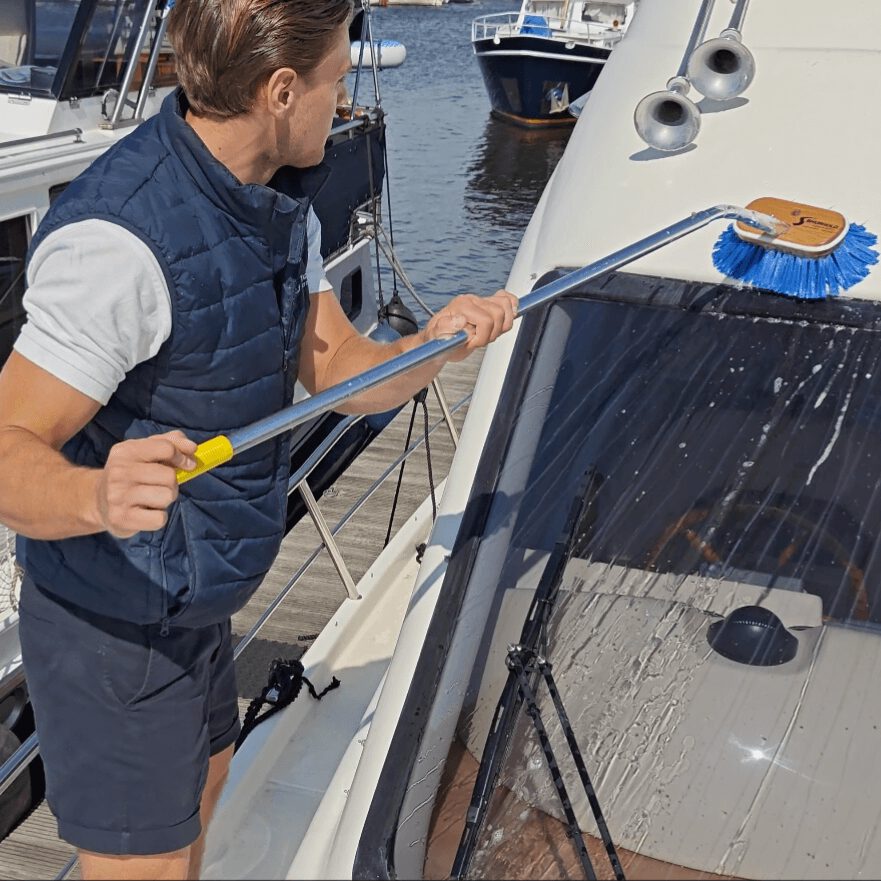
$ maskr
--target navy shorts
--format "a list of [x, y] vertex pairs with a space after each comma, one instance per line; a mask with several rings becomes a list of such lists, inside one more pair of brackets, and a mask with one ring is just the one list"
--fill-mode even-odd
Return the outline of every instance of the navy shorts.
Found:
[[196, 629], [170, 627], [164, 636], [159, 625], [142, 626], [90, 613], [54, 598], [26, 579], [22, 589], [20, 635], [25, 672], [35, 714], [46, 778], [47, 800], [57, 819], [59, 836], [78, 848], [103, 854], [142, 855], [165, 853], [189, 846], [200, 834], [199, 805], [207, 774], [209, 757], [234, 744], [240, 730], [230, 622]]

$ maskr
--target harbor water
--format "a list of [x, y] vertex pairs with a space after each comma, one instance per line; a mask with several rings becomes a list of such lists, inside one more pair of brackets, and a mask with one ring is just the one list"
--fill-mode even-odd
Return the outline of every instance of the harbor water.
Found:
[[[571, 130], [538, 131], [521, 129], [490, 117], [489, 101], [470, 41], [472, 20], [478, 16], [516, 10], [519, 4], [503, 0], [480, 0], [472, 3], [455, 3], [439, 7], [397, 6], [373, 9], [374, 38], [399, 40], [408, 52], [402, 67], [380, 71], [381, 102], [387, 114], [389, 175], [387, 183], [392, 207], [391, 217], [398, 256], [412, 283], [433, 309], [443, 305], [450, 297], [462, 292], [491, 293], [505, 284], [523, 234], [537, 202], [566, 145]], [[388, 293], [389, 280], [386, 276], [383, 293]]]

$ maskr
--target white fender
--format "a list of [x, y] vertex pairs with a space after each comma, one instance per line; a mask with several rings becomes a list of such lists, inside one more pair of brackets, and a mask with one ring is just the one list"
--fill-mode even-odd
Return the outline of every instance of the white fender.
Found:
[[[374, 40], [372, 46], [369, 41], [364, 44], [363, 61], [364, 65], [371, 65], [373, 54], [371, 50], [375, 47], [377, 65], [380, 69], [397, 67], [404, 63], [406, 56], [406, 47], [398, 41], [383, 39], [381, 40]], [[351, 62], [353, 67], [357, 66], [361, 49], [361, 40], [351, 42]]]

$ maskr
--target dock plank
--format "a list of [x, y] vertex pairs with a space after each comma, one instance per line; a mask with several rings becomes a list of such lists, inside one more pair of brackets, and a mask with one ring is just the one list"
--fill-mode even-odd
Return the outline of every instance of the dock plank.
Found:
[[[325, 550], [320, 553], [306, 574], [239, 658], [237, 670], [241, 712], [265, 685], [269, 662], [276, 657], [299, 657], [311, 642], [305, 638], [320, 632], [345, 599], [345, 590]], [[58, 839], [54, 820], [44, 800], [0, 845], [0, 879], [54, 879], [73, 853], [71, 847]], [[380, 474], [403, 450], [412, 407], [408, 405], [319, 501], [319, 508], [332, 527]], [[358, 581], [382, 548], [397, 481], [397, 472], [391, 475], [336, 538], [354, 580]], [[321, 540], [308, 515], [286, 536], [275, 564], [248, 606], [233, 618], [233, 632], [238, 639], [247, 632]], [[428, 470], [424, 446], [412, 455], [406, 466], [394, 518], [396, 527], [402, 525], [428, 496]], [[446, 366], [440, 376], [450, 407], [472, 392], [482, 353], [477, 353], [466, 361]], [[449, 471], [454, 447], [444, 426], [432, 433], [430, 443], [434, 481], [439, 484]], [[432, 426], [442, 415], [432, 393], [427, 399]], [[453, 416], [457, 429], [461, 430], [467, 404]], [[414, 439], [424, 431], [421, 411], [415, 421]], [[70, 877], [79, 878], [77, 868]]]

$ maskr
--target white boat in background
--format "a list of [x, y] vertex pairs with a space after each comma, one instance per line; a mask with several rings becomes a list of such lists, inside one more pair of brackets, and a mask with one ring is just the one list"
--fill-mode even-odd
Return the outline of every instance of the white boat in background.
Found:
[[[755, 79], [746, 95], [694, 104], [703, 123], [673, 150], [663, 137], [648, 146], [633, 129], [634, 108], [678, 69], [695, 33], [723, 34], [734, 6], [725, 0], [644, 0], [627, 39], [614, 51], [529, 224], [507, 285], [523, 302], [575, 266], [592, 266], [568, 296], [531, 313], [487, 352], [433, 528], [426, 503], [385, 549], [304, 658], [307, 676], [320, 687], [337, 675], [344, 685], [319, 703], [302, 698], [255, 730], [233, 760], [230, 779], [209, 836], [205, 878], [567, 878], [609, 857], [615, 877], [857, 878], [881, 873], [881, 789], [873, 778], [881, 712], [877, 683], [881, 651], [881, 419], [881, 270], [876, 266], [844, 296], [808, 303], [749, 288], [719, 273], [711, 256], [722, 226], [711, 223], [764, 194], [840, 209], [872, 231], [881, 230], [877, 152], [881, 113], [873, 94], [881, 72], [881, 5], [859, 0], [831, 19], [820, 0], [755, 2], [740, 26], [756, 62]], [[679, 100], [689, 83], [677, 83], [655, 108], [654, 125], [675, 128], [694, 122]], [[574, 740], [585, 764], [568, 754]]]
[[567, 112], [570, 104], [588, 95], [594, 87], [612, 51], [626, 34], [637, 5], [635, 0], [524, 0], [519, 11], [483, 15], [473, 21], [471, 41], [490, 100], [493, 115], [522, 126], [572, 125], [574, 119]]

